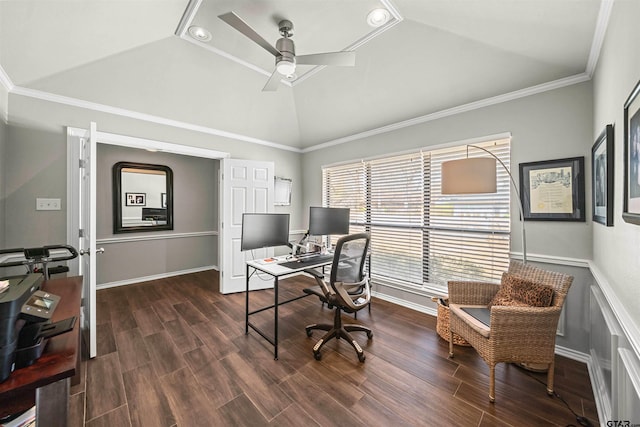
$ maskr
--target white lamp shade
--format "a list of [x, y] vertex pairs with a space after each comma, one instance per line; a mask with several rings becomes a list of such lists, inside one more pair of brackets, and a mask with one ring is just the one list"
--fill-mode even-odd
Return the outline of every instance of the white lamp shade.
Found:
[[442, 179], [442, 194], [463, 194], [486, 193], [497, 193], [496, 174], [497, 176], [495, 159], [486, 157], [468, 158], [443, 162], [441, 167]]

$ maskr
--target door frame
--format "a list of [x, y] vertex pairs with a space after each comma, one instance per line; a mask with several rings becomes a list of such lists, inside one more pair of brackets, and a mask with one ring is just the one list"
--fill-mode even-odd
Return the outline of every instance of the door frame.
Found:
[[[89, 128], [85, 129], [67, 126], [67, 244], [74, 246], [77, 245], [80, 220], [80, 173], [79, 169], [80, 157], [80, 149], [74, 143], [74, 137], [89, 134]], [[121, 146], [131, 148], [144, 149], [156, 151], [161, 151], [174, 154], [221, 160], [230, 157], [230, 153], [198, 147], [189, 146], [105, 132], [96, 130], [97, 144], [105, 144]], [[76, 259], [69, 262], [70, 274], [79, 274], [79, 263]], [[222, 204], [220, 200], [218, 214], [222, 215]], [[223, 249], [219, 240], [218, 251]]]
[[[79, 138], [88, 135], [90, 130], [72, 127], [67, 127], [67, 244], [76, 247], [79, 242], [79, 235], [81, 211], [80, 182], [81, 178], [80, 169], [81, 160], [80, 155], [81, 151], [78, 142]], [[97, 131], [96, 123], [92, 122], [89, 127], [96, 132], [96, 144], [107, 144], [133, 148], [167, 152], [168, 153], [219, 160], [230, 157], [229, 153], [213, 150], [129, 136]], [[77, 258], [68, 263], [70, 275], [78, 275], [80, 270], [80, 263]], [[218, 239], [218, 254], [224, 250], [222, 239]], [[222, 215], [222, 201], [219, 199], [219, 215]], [[94, 220], [98, 212], [93, 212]], [[93, 155], [97, 157], [97, 150]], [[95, 290], [95, 283], [91, 288]]]

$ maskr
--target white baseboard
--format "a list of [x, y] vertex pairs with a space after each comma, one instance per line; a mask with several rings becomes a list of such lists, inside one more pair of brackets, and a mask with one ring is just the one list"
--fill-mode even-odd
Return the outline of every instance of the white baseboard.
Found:
[[96, 287], [97, 290], [105, 289], [115, 287], [133, 284], [143, 282], [162, 279], [176, 276], [210, 270], [214, 270], [219, 271], [219, 267], [212, 265], [210, 266], [206, 266], [189, 269], [178, 271], [170, 272], [154, 275], [146, 276], [111, 282], [99, 284]]
[[437, 316], [437, 308], [433, 307], [434, 308], [415, 303], [404, 300], [400, 298], [395, 297], [380, 293], [376, 291], [372, 291], [372, 296], [380, 299], [386, 301], [408, 308], [424, 313], [434, 316]]

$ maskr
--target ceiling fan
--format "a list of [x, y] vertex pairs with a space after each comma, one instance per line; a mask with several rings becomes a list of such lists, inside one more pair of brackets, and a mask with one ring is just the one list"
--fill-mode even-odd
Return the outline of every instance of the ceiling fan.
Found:
[[295, 43], [289, 38], [293, 36], [293, 23], [288, 20], [281, 20], [278, 25], [279, 31], [282, 36], [276, 43], [275, 48], [270, 44], [234, 12], [229, 12], [218, 17], [275, 56], [275, 69], [262, 90], [265, 91], [273, 91], [277, 90], [279, 82], [282, 78], [291, 78], [294, 74], [297, 64], [303, 65], [321, 65], [344, 66], [351, 66], [355, 65], [355, 52], [332, 52], [295, 56]]

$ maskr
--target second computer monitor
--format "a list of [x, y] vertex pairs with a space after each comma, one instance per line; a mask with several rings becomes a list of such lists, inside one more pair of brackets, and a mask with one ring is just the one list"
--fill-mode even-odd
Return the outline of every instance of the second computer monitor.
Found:
[[349, 234], [350, 208], [336, 208], [314, 207], [310, 207], [309, 222], [309, 234], [314, 236], [333, 235], [344, 235]]
[[241, 246], [242, 251], [288, 245], [289, 241], [289, 214], [263, 213], [244, 213], [242, 217]]

